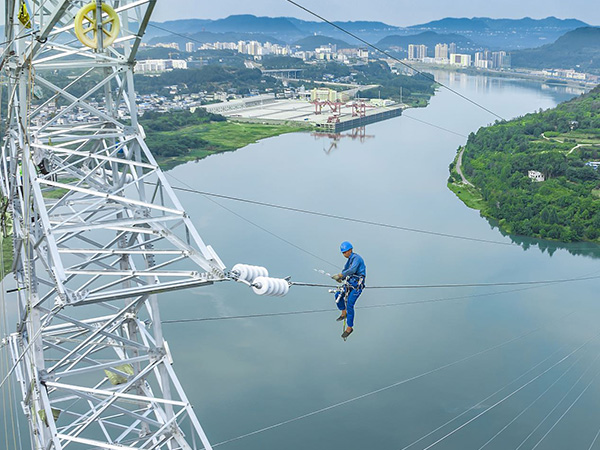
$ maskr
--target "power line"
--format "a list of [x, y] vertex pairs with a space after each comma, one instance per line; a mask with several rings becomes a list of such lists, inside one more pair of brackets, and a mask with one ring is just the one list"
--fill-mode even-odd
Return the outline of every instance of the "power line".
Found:
[[150, 23], [149, 22], [148, 26], [158, 29], [159, 29], [166, 32], [183, 38], [187, 40], [195, 42], [200, 44], [204, 44], [206, 43], [199, 40], [193, 38], [188, 35], [186, 35], [169, 30], [154, 24]]
[[456, 421], [465, 415], [483, 405], [489, 400], [533, 371], [549, 360], [563, 349], [566, 344], [563, 344], [544, 359], [513, 380], [498, 389], [477, 403], [471, 406], [458, 415], [447, 421], [433, 430], [407, 445], [400, 450], [406, 450], [411, 447], [452, 423]]
[[[570, 388], [562, 397], [558, 403], [552, 408], [538, 424], [525, 438], [519, 445], [515, 450], [519, 450], [529, 439], [546, 421], [563, 402], [567, 398], [574, 388], [578, 385], [581, 380], [591, 367], [591, 364], [579, 377]], [[549, 432], [549, 431], [536, 443], [534, 449], [544, 439]], [[594, 362], [598, 359], [598, 355], [594, 361]], [[595, 377], [591, 379], [593, 381]]]
[[[458, 296], [437, 298], [425, 300], [418, 300], [395, 303], [390, 303], [360, 306], [356, 306], [356, 310], [374, 309], [423, 304], [438, 303], [450, 301], [465, 300], [471, 299], [524, 291], [539, 288], [540, 285], [521, 288], [511, 289], [488, 293], [474, 294]], [[282, 312], [243, 315], [210, 317], [181, 319], [163, 320], [162, 324], [187, 323], [213, 321], [242, 319], [266, 317], [327, 313], [337, 311], [337, 309], [329, 308], [327, 309], [318, 309]]]
[[216, 447], [248, 437], [306, 418], [310, 417], [353, 402], [380, 393], [423, 377], [440, 371], [502, 347], [539, 331], [542, 327], [538, 327], [501, 343], [449, 363], [440, 366], [412, 377], [407, 378], [386, 386], [366, 393], [316, 410], [251, 432], [212, 445], [212, 447]]
[[448, 433], [423, 449], [424, 450], [428, 450], [471, 423], [486, 413], [514, 395], [532, 383], [569, 358], [574, 354], [580, 350], [590, 342], [598, 337], [598, 333], [586, 342], [575, 349], [545, 370], [516, 390], [512, 392], [485, 409], [483, 411]]
[[443, 131], [459, 136], [459, 137], [468, 138], [468, 136], [451, 130], [434, 124], [411, 116], [409, 116], [403, 113], [401, 117], [405, 117], [410, 119], [430, 126]]
[[[365, 286], [365, 289], [411, 289], [434, 288], [452, 288], [475, 287], [515, 286], [520, 285], [529, 285], [546, 284], [561, 283], [590, 280], [600, 278], [600, 274], [595, 276], [592, 276], [550, 280], [520, 281], [481, 283], [468, 283], [413, 285], [401, 285]], [[293, 285], [308, 287], [313, 287], [334, 288], [338, 285], [329, 285], [313, 283], [292, 282]]]
[[[425, 78], [438, 84], [446, 89], [496, 117], [502, 120], [506, 120], [501, 116], [475, 101], [439, 81], [436, 81], [434, 77], [427, 73], [419, 70], [406, 63], [382, 49], [352, 33], [301, 5], [291, 0], [286, 0], [301, 9], [338, 29], [344, 33], [349, 35], [373, 49], [407, 67]], [[149, 26], [200, 44], [206, 43], [186, 35], [172, 31], [154, 24], [149, 23]]]
[[447, 233], [438, 232], [384, 223], [321, 212], [314, 211], [282, 205], [241, 198], [237, 197], [213, 193], [189, 188], [185, 188], [176, 186], [171, 186], [175, 190], [230, 200], [294, 212], [329, 218], [363, 224], [424, 234], [436, 236], [478, 242], [496, 244], [510, 246], [518, 246], [518, 244], [514, 244], [510, 242], [505, 242], [471, 237]]
[[[598, 371], [580, 393], [573, 401], [563, 413], [554, 423], [550, 428], [534, 446], [531, 450], [535, 450], [539, 445], [565, 416], [579, 400], [588, 389], [595, 380], [600, 374], [600, 371]], [[579, 378], [575, 384], [578, 384], [587, 372], [591, 366], [579, 377]], [[597, 355], [593, 362], [597, 361], [599, 355]]]
[[[325, 263], [333, 267], [337, 267], [339, 266], [305, 249], [284, 238], [264, 227], [234, 211], [211, 198], [204, 196], [208, 201], [210, 201], [239, 218], [283, 242]], [[167, 174], [178, 182], [188, 186], [191, 190], [191, 186], [183, 181], [167, 173]]]
[[[541, 393], [525, 408], [523, 409], [514, 417], [502, 428], [497, 432], [481, 446], [480, 446], [478, 450], [482, 450], [484, 448], [495, 439], [502, 433], [511, 425], [515, 422], [532, 407], [543, 397], [571, 371], [575, 366], [583, 357], [585, 355], [581, 354], [575, 361], [574, 360], [568, 368]], [[593, 362], [589, 365], [591, 365], [595, 362]]]
[[435, 82], [446, 89], [489, 113], [502, 120], [506, 120], [506, 119], [480, 104], [448, 86], [438, 81], [432, 76], [415, 68], [387, 52], [363, 39], [353, 33], [334, 23], [292, 0], [287, 0], [287, 1], [315, 17], [343, 32], [384, 55], [392, 59], [428, 79]]

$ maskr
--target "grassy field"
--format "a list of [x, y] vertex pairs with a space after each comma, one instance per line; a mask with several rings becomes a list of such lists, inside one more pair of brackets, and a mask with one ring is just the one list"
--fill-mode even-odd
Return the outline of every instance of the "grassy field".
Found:
[[458, 160], [458, 154], [451, 166], [450, 171], [450, 177], [447, 184], [448, 188], [469, 208], [483, 211], [486, 206], [481, 194], [476, 187], [465, 184], [461, 181], [461, 178], [456, 169], [456, 164]]
[[454, 192], [457, 196], [467, 207], [478, 210], [482, 211], [486, 206], [481, 195], [477, 189], [477, 188], [461, 183], [449, 182], [447, 187]]
[[232, 151], [266, 138], [288, 133], [306, 130], [308, 128], [295, 125], [272, 125], [248, 123], [228, 122], [214, 122], [182, 128], [174, 131], [160, 132], [161, 135], [174, 139], [184, 135], [197, 136], [210, 143], [209, 148], [194, 150], [184, 156], [170, 157], [162, 157], [157, 160], [163, 169], [169, 169], [179, 164], [204, 158], [210, 155], [227, 151]]
[[540, 138], [532, 141], [532, 144], [543, 144], [544, 142], [558, 144], [564, 144], [563, 152], [569, 152], [576, 145], [586, 146], [583, 148], [589, 148], [600, 147], [600, 134], [591, 132], [588, 130], [583, 131], [577, 130], [573, 130], [565, 133], [551, 132], [547, 132]]

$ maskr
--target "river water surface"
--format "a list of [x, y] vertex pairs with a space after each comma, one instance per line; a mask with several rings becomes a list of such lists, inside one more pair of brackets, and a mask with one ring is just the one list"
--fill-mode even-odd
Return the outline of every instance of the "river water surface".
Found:
[[[258, 297], [242, 285], [227, 283], [161, 297], [163, 320], [216, 317], [331, 309], [324, 312], [163, 325], [174, 356], [176, 370], [213, 445], [266, 427], [301, 418], [217, 447], [225, 449], [402, 449], [454, 418], [460, 417], [409, 448], [427, 448], [432, 444], [441, 449], [478, 449], [499, 432], [486, 449], [515, 449], [534, 431], [522, 448], [559, 449], [588, 448], [600, 426], [597, 405], [600, 398], [597, 358], [600, 346], [597, 336], [599, 311], [597, 280], [524, 286], [366, 290], [359, 300], [354, 334], [344, 343], [333, 302], [326, 289], [294, 287], [285, 298]], [[233, 152], [180, 166], [169, 172], [173, 185], [182, 185], [178, 179], [197, 189], [418, 229], [495, 241], [487, 243], [370, 226], [251, 205], [184, 193], [179, 195], [206, 243], [212, 244], [229, 268], [239, 262], [266, 266], [272, 276], [291, 276], [294, 281], [329, 283], [329, 279], [313, 270], [338, 271], [345, 261], [338, 251], [339, 242], [349, 239], [367, 263], [367, 285], [417, 285], [551, 280], [600, 275], [597, 248], [579, 244], [568, 247], [527, 239], [519, 246], [466, 206], [447, 189], [448, 166], [467, 134], [494, 121], [494, 117], [442, 88], [425, 109], [408, 110], [404, 116], [367, 126], [364, 140], [341, 137], [328, 154], [332, 140], [301, 132], [268, 139]], [[507, 119], [572, 98], [576, 93], [546, 89], [534, 82], [438, 73], [440, 80]], [[454, 131], [455, 135], [421, 121]], [[579, 400], [560, 418], [581, 393]], [[583, 247], [586, 255], [574, 254]], [[587, 342], [580, 350], [559, 361]]]

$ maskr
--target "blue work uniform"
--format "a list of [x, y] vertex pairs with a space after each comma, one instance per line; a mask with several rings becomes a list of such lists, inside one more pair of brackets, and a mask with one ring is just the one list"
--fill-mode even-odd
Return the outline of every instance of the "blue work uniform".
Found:
[[346, 282], [343, 286], [341, 291], [335, 294], [336, 304], [339, 310], [346, 310], [347, 323], [348, 327], [353, 327], [354, 323], [354, 306], [358, 298], [361, 294], [365, 284], [366, 274], [366, 266], [362, 257], [356, 253], [353, 252], [347, 260], [341, 275], [346, 278]]

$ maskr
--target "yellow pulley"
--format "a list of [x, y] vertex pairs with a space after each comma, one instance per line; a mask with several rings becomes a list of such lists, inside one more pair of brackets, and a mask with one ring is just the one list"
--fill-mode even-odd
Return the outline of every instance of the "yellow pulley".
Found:
[[[97, 6], [95, 1], [82, 7], [75, 16], [74, 27], [77, 38], [86, 46], [94, 49], [98, 48], [98, 33], [99, 25], [97, 15]], [[111, 45], [118, 36], [120, 29], [120, 22], [117, 14], [113, 8], [106, 3], [102, 3], [101, 7], [103, 12], [101, 20], [102, 38], [102, 47], [107, 47]]]

